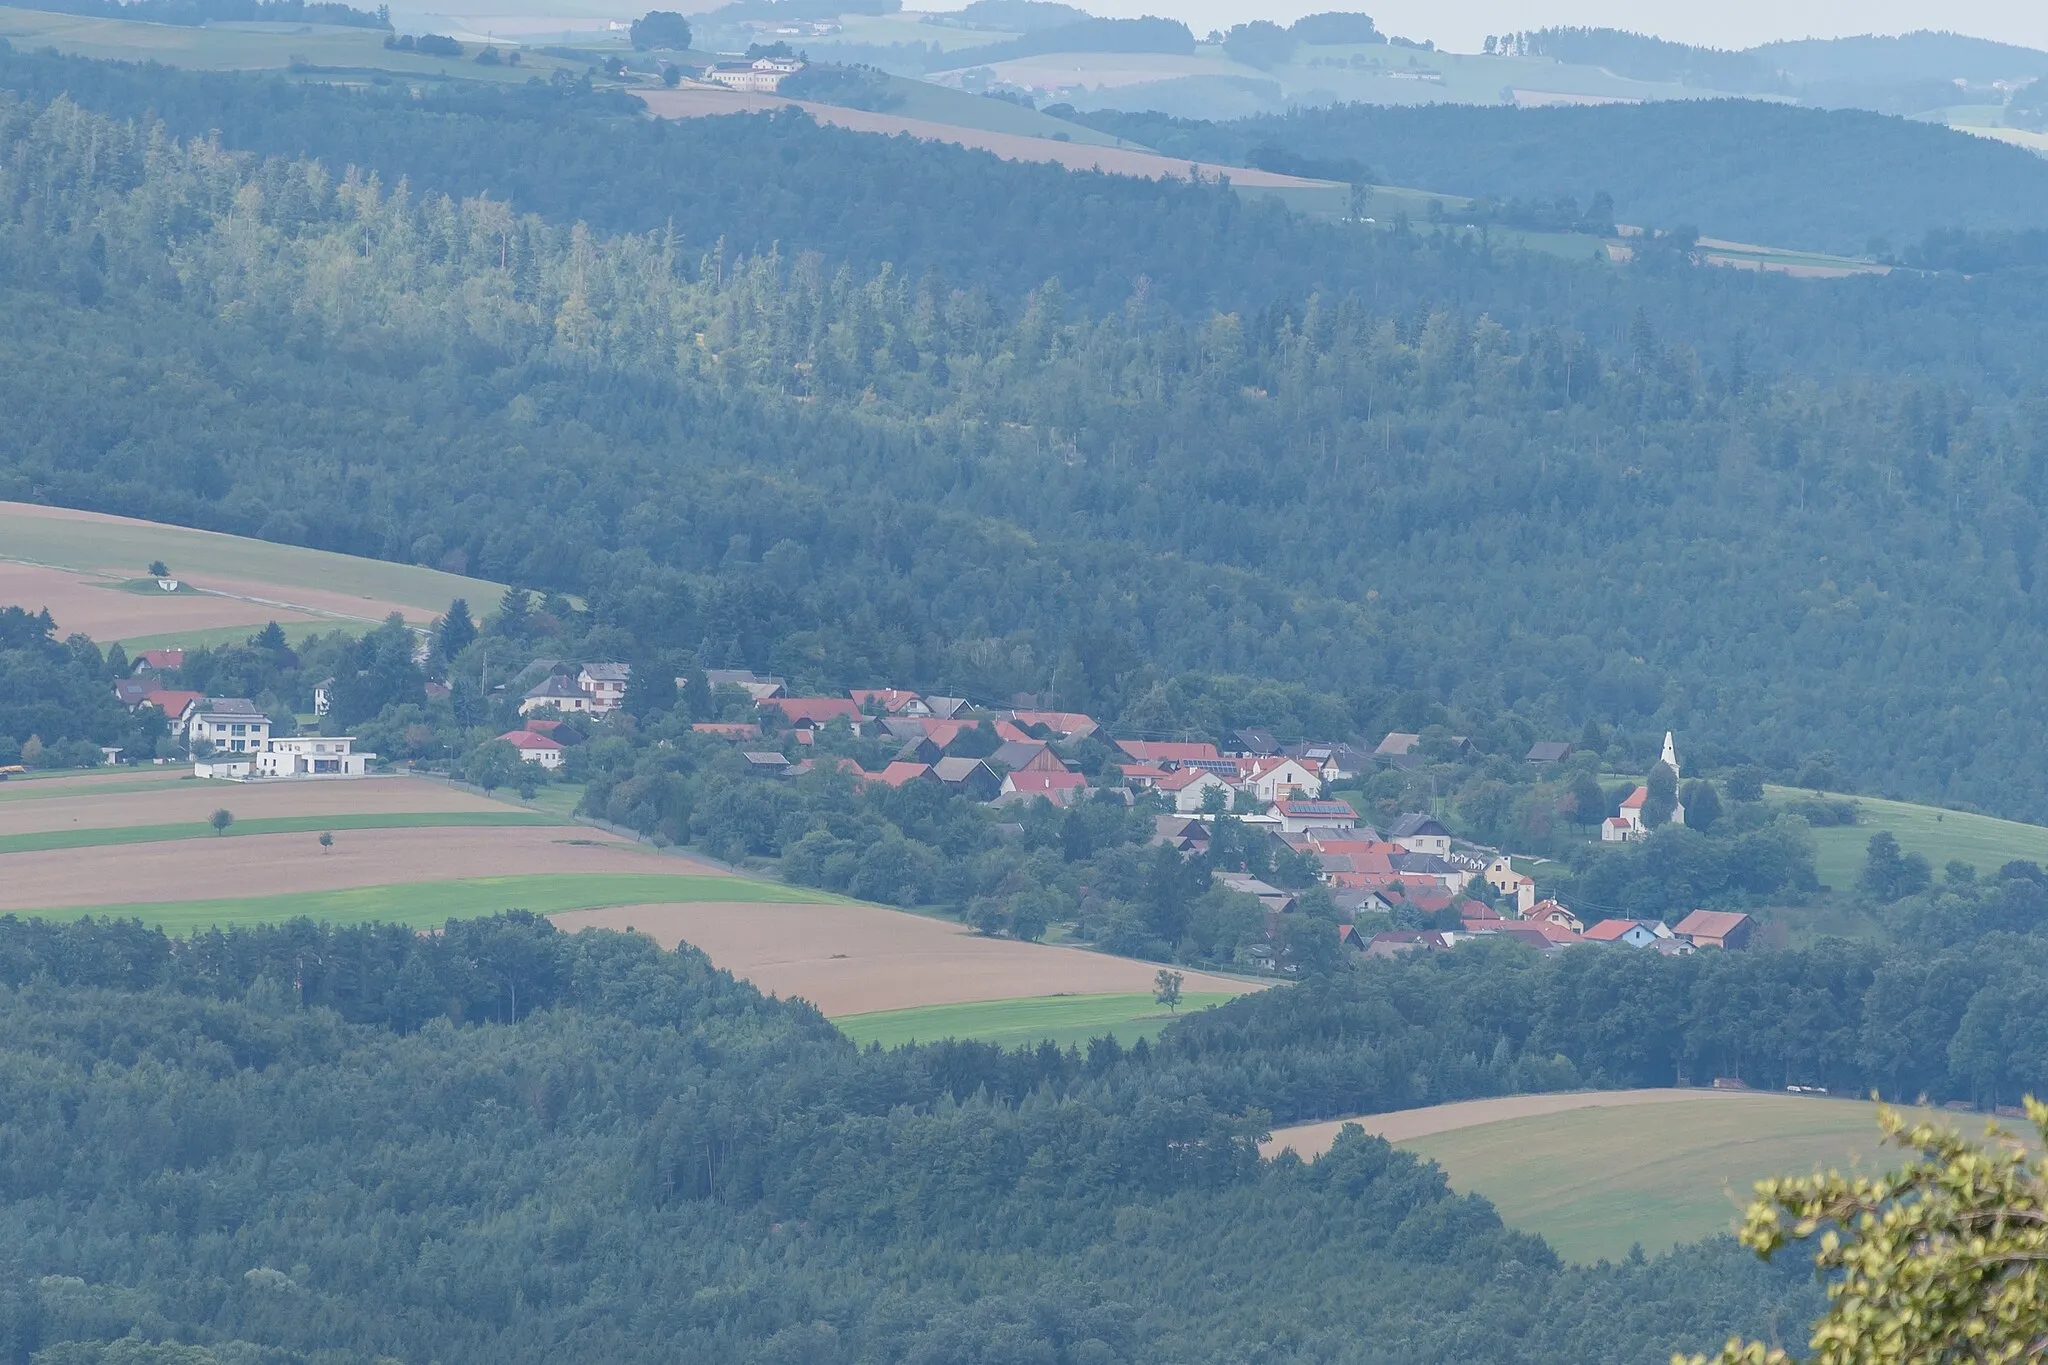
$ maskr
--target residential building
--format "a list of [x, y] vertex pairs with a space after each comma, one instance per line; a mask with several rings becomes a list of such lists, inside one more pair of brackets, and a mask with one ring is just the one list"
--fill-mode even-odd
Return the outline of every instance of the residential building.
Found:
[[1193, 760], [1204, 759], [1214, 761], [1223, 758], [1213, 743], [1158, 742], [1123, 740], [1117, 742], [1117, 747], [1136, 762], [1155, 764], [1162, 767], [1177, 767]]
[[1552, 741], [1542, 741], [1533, 745], [1525, 756], [1525, 761], [1542, 765], [1552, 765], [1563, 762], [1571, 756], [1574, 747], [1568, 742]]
[[[741, 688], [757, 703], [786, 695], [786, 681], [780, 677], [755, 674], [748, 670], [713, 669], [704, 671], [706, 686], [714, 690], [721, 686], [733, 686]], [[688, 686], [688, 678], [677, 678], [678, 690]]]
[[968, 703], [964, 698], [929, 696], [923, 699], [928, 716], [938, 719], [952, 719], [968, 708]]
[[1407, 851], [1447, 857], [1451, 851], [1451, 837], [1447, 829], [1433, 817], [1418, 812], [1401, 816], [1388, 832], [1388, 837]]
[[1497, 895], [1512, 896], [1518, 913], [1527, 915], [1536, 901], [1535, 881], [1530, 876], [1515, 870], [1510, 859], [1505, 855], [1499, 855], [1489, 862], [1483, 875], [1487, 883]]
[[592, 714], [595, 710], [591, 695], [578, 686], [576, 682], [566, 675], [554, 674], [526, 693], [519, 706], [519, 713], [523, 716], [551, 707], [564, 714]]
[[1524, 916], [1525, 921], [1551, 924], [1571, 930], [1574, 934], [1583, 934], [1585, 926], [1579, 918], [1555, 900], [1547, 899], [1535, 904]]
[[1233, 808], [1237, 793], [1232, 786], [1214, 773], [1203, 769], [1189, 767], [1174, 770], [1153, 782], [1154, 788], [1172, 799], [1176, 812], [1187, 814], [1207, 810], [1212, 802], [1210, 792], [1220, 793], [1221, 809], [1228, 811]]
[[999, 746], [986, 760], [993, 767], [1000, 767], [1010, 771], [1065, 772], [1068, 768], [1046, 744], [1028, 739], [1023, 741], [1008, 741]]
[[1452, 945], [1441, 933], [1430, 931], [1388, 931], [1373, 935], [1365, 949], [1365, 956], [1372, 958], [1395, 957], [1412, 951], [1440, 951]]
[[185, 651], [180, 648], [168, 649], [148, 649], [140, 651], [134, 657], [132, 670], [137, 672], [146, 670], [154, 672], [173, 671], [181, 669], [185, 660]]
[[1061, 807], [1074, 804], [1086, 797], [1088, 790], [1086, 776], [1080, 773], [1064, 771], [1025, 771], [1008, 772], [1003, 779], [998, 804], [1044, 798]]
[[1720, 948], [1737, 952], [1749, 946], [1755, 933], [1756, 921], [1746, 913], [1696, 910], [1686, 916], [1673, 930], [1676, 935], [1701, 948]]
[[1281, 751], [1278, 741], [1271, 731], [1263, 728], [1249, 728], [1233, 731], [1229, 737], [1236, 751], [1240, 755], [1258, 757], [1278, 755]]
[[336, 679], [330, 676], [315, 684], [313, 691], [313, 709], [316, 716], [323, 717], [331, 713]]
[[769, 751], [742, 751], [742, 759], [748, 764], [749, 770], [758, 774], [773, 776], [782, 776], [787, 775], [792, 765], [789, 759], [779, 752]]
[[1154, 815], [1155, 830], [1151, 843], [1171, 847], [1181, 853], [1197, 853], [1207, 850], [1212, 838], [1212, 832], [1206, 821], [1176, 814], [1177, 815]]
[[564, 747], [550, 736], [530, 729], [522, 729], [508, 732], [497, 737], [499, 741], [511, 744], [518, 751], [521, 762], [534, 763], [548, 770], [559, 768], [563, 761]]
[[1284, 799], [1274, 803], [1271, 814], [1279, 820], [1281, 829], [1287, 833], [1350, 830], [1357, 826], [1358, 816], [1348, 803], [1342, 801]]
[[1166, 770], [1151, 764], [1134, 763], [1117, 765], [1128, 786], [1135, 789], [1152, 787], [1168, 775]]
[[1081, 713], [1026, 709], [1013, 711], [1008, 719], [1022, 727], [1042, 726], [1056, 738], [1065, 740], [1083, 738], [1095, 733], [1099, 727], [1091, 717]]
[[786, 77], [802, 69], [804, 64], [794, 59], [763, 58], [748, 62], [721, 62], [703, 70], [703, 80], [742, 92], [774, 94]]
[[931, 766], [933, 776], [948, 787], [979, 801], [990, 801], [1000, 794], [1002, 784], [995, 771], [980, 759], [961, 757], [948, 757]]
[[347, 736], [298, 736], [269, 739], [258, 753], [255, 762], [256, 776], [265, 778], [324, 777], [361, 777], [366, 774], [368, 761], [377, 755], [353, 750], [354, 738]]
[[1240, 778], [1236, 785], [1263, 806], [1289, 798], [1317, 799], [1324, 788], [1321, 776], [1294, 757], [1260, 756], [1239, 761]]
[[117, 680], [113, 683], [113, 691], [117, 702], [132, 711], [141, 705], [155, 688], [153, 683], [130, 678]]
[[859, 710], [865, 715], [899, 715], [922, 718], [930, 715], [930, 711], [918, 693], [891, 688], [877, 689], [850, 689], [849, 696]]
[[866, 718], [854, 701], [842, 698], [798, 698], [778, 697], [760, 703], [760, 710], [779, 710], [794, 729], [820, 729], [836, 720], [842, 720], [857, 729]]
[[589, 711], [600, 716], [609, 714], [621, 705], [630, 682], [631, 665], [619, 662], [584, 663], [576, 679], [577, 687], [590, 698]]
[[1630, 919], [1607, 919], [1597, 923], [1583, 933], [1585, 940], [1591, 942], [1616, 943], [1634, 947], [1646, 947], [1656, 942], [1659, 937], [1650, 921]]
[[269, 737], [271, 721], [250, 700], [238, 698], [206, 698], [195, 702], [187, 709], [184, 728], [188, 744], [208, 741], [217, 752], [255, 755]]
[[1267, 910], [1278, 913], [1287, 913], [1293, 910], [1297, 899], [1295, 894], [1275, 887], [1258, 878], [1242, 873], [1217, 870], [1211, 873], [1215, 884], [1227, 890], [1256, 897]]
[[929, 777], [931, 773], [930, 765], [923, 762], [899, 761], [890, 762], [880, 773], [865, 774], [865, 780], [893, 788], [902, 786], [911, 781]]
[[148, 693], [141, 704], [153, 706], [162, 712], [166, 718], [170, 735], [174, 738], [183, 737], [191, 709], [205, 699], [202, 694], [194, 691], [158, 689]]

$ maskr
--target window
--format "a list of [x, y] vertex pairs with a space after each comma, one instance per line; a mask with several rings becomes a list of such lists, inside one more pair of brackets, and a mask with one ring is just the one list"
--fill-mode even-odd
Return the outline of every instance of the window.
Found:
[[242, 735], [246, 733], [248, 727], [245, 724], [237, 723], [232, 726], [232, 733], [235, 735]]

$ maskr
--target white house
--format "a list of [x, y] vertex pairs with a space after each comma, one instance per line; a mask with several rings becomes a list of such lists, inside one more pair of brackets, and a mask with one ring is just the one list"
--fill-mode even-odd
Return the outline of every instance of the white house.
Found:
[[1282, 799], [1273, 805], [1271, 815], [1278, 820], [1282, 833], [1299, 834], [1314, 831], [1340, 831], [1354, 829], [1358, 823], [1358, 815], [1347, 802], [1335, 800]]
[[554, 675], [528, 692], [520, 703], [519, 712], [524, 716], [549, 707], [553, 707], [563, 714], [595, 712], [592, 696], [566, 676]]
[[346, 736], [299, 736], [268, 740], [255, 759], [255, 774], [260, 777], [361, 777], [366, 775], [368, 761], [376, 755], [353, 750], [354, 738]]
[[332, 708], [333, 696], [336, 680], [331, 676], [313, 686], [313, 711], [316, 716], [327, 716]]
[[589, 710], [596, 715], [606, 715], [621, 706], [630, 678], [631, 668], [629, 664], [614, 662], [585, 663], [576, 679], [577, 687], [589, 697]]
[[511, 744], [518, 750], [520, 761], [538, 764], [542, 768], [552, 770], [560, 767], [563, 761], [563, 745], [547, 736], [528, 730], [516, 730], [496, 737], [501, 741]]
[[[1653, 945], [1660, 936], [1656, 931], [1664, 926], [1659, 922], [1629, 919], [1608, 919], [1600, 922], [1585, 932], [1585, 939], [1594, 942], [1610, 942], [1635, 947], [1643, 947]], [[1670, 936], [1667, 928], [1662, 938]]]
[[1204, 769], [1188, 767], [1179, 769], [1160, 778], [1154, 784], [1156, 789], [1170, 796], [1178, 813], [1191, 814], [1204, 811], [1210, 791], [1221, 792], [1222, 808], [1230, 811], [1237, 792], [1213, 772]]
[[187, 709], [184, 727], [188, 744], [195, 744], [203, 740], [209, 742], [217, 752], [229, 754], [254, 754], [261, 750], [270, 733], [270, 719], [245, 698], [203, 698]]
[[704, 70], [703, 77], [706, 81], [741, 91], [761, 93], [775, 93], [784, 78], [802, 69], [804, 64], [794, 59], [762, 58], [750, 62], [723, 62]]
[[1389, 830], [1388, 838], [1411, 853], [1433, 854], [1439, 857], [1447, 857], [1451, 850], [1451, 837], [1446, 827], [1431, 816], [1412, 812], [1401, 817]]
[[1239, 761], [1242, 775], [1237, 787], [1253, 796], [1260, 805], [1270, 805], [1279, 800], [1291, 798], [1316, 799], [1322, 794], [1323, 781], [1319, 773], [1299, 760], [1287, 757], [1263, 756]]

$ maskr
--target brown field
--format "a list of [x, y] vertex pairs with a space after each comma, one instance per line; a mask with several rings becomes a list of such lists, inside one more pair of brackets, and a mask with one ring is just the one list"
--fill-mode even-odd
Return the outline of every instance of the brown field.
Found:
[[[619, 873], [723, 875], [722, 870], [591, 831], [549, 827], [425, 827], [350, 831], [329, 853], [321, 853], [309, 834], [272, 834], [0, 855], [0, 913], [27, 909], [170, 902], [498, 876]], [[218, 791], [213, 804], [234, 809], [250, 792], [230, 787]]]
[[[914, 1007], [1067, 994], [1086, 995], [1149, 992], [1160, 965], [1077, 949], [979, 937], [958, 924], [874, 906], [703, 902], [567, 912], [551, 917], [562, 928], [634, 928], [668, 948], [683, 940], [704, 951], [716, 965], [750, 981], [765, 993], [808, 999], [829, 1017]], [[1247, 983], [1187, 971], [1183, 989], [1189, 993], [1246, 990]]]
[[314, 614], [261, 606], [230, 597], [182, 593], [156, 597], [116, 590], [113, 578], [97, 578], [75, 571], [0, 561], [0, 605], [19, 605], [32, 612], [47, 608], [56, 622], [58, 636], [81, 632], [101, 641], [234, 626], [259, 627], [271, 619], [286, 622], [314, 619]]
[[0, 797], [18, 799], [30, 796], [44, 798], [86, 794], [109, 787], [120, 788], [139, 783], [174, 784], [191, 775], [189, 766], [181, 764], [160, 767], [152, 764], [145, 766], [109, 767], [88, 772], [75, 772], [49, 777], [31, 775], [13, 778], [0, 786]]
[[[1055, 141], [1051, 139], [982, 130], [883, 113], [876, 113], [763, 95], [697, 88], [635, 93], [661, 118], [686, 118], [797, 107], [811, 114], [817, 121], [855, 131], [939, 141], [994, 153], [1003, 159], [1055, 163], [1072, 170], [1093, 170], [1148, 179], [1188, 178], [1190, 162], [1150, 152]], [[1195, 163], [1206, 180], [1228, 175], [1234, 185], [1257, 188], [1322, 187], [1322, 182], [1247, 168]]]
[[1620, 1108], [1663, 1103], [1711, 1101], [1781, 1104], [1800, 1098], [1768, 1092], [1670, 1088], [1601, 1092], [1573, 1092], [1502, 1097], [1460, 1102], [1382, 1114], [1304, 1124], [1275, 1130], [1260, 1149], [1267, 1158], [1289, 1149], [1306, 1159], [1314, 1159], [1330, 1149], [1340, 1129], [1349, 1123], [1396, 1143], [1486, 1124], [1594, 1108]]
[[437, 782], [402, 776], [352, 780], [227, 784], [191, 779], [166, 783], [162, 789], [101, 793], [82, 783], [50, 791], [47, 798], [0, 803], [0, 836], [72, 829], [109, 829], [203, 821], [216, 809], [227, 806], [240, 819], [301, 816], [506, 810], [502, 803]]

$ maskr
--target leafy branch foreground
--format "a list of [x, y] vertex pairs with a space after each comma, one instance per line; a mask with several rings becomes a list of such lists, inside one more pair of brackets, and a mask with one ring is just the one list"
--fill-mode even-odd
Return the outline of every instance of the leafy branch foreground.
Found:
[[[1820, 1365], [1891, 1365], [1909, 1362], [2010, 1362], [2042, 1360], [2048, 1348], [2048, 1158], [2033, 1156], [2018, 1137], [1993, 1125], [1980, 1146], [1950, 1128], [1908, 1123], [1901, 1113], [1886, 1106], [1879, 1114], [1886, 1140], [1920, 1154], [1897, 1172], [1874, 1179], [1850, 1179], [1835, 1173], [1760, 1181], [1739, 1239], [1767, 1259], [1790, 1242], [1820, 1236], [1816, 1263], [1823, 1274], [1842, 1272], [1828, 1287], [1830, 1308], [1815, 1324], [1810, 1344]], [[1782, 1350], [1732, 1338], [1712, 1365], [1777, 1365], [1792, 1359]], [[2026, 1114], [2048, 1144], [2048, 1106], [2028, 1096]], [[1672, 1365], [1709, 1365], [1707, 1356], [1674, 1356]]]

